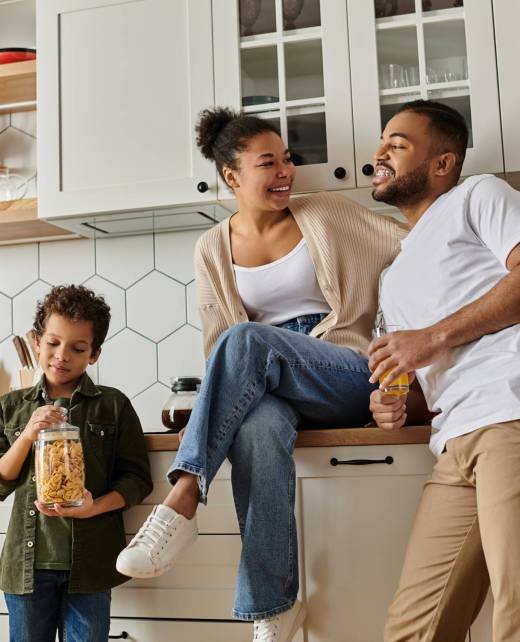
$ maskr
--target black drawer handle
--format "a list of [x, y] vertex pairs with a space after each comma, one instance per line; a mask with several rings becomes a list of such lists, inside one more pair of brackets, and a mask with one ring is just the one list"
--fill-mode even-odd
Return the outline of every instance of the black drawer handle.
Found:
[[120, 635], [108, 635], [109, 639], [126, 639], [130, 636], [129, 635], [126, 631], [122, 631]]
[[364, 459], [340, 460], [336, 458], [331, 458], [330, 463], [331, 466], [344, 465], [360, 465], [383, 464], [387, 464], [389, 465], [394, 463], [394, 459], [392, 456], [388, 456], [383, 459], [378, 460]]

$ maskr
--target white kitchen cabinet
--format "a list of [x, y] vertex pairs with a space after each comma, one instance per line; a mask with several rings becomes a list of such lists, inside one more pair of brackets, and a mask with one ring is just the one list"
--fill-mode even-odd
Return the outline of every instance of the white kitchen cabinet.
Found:
[[196, 151], [194, 128], [200, 110], [214, 103], [211, 10], [211, 0], [46, 0], [37, 4], [38, 163], [39, 216], [49, 218], [94, 213], [157, 208], [174, 204], [195, 204], [216, 199], [216, 169]]
[[493, 5], [495, 25], [497, 56], [497, 62], [503, 135], [505, 172], [520, 172], [520, 121], [518, 114], [520, 103], [520, 84], [518, 80], [518, 66], [517, 62], [520, 58], [520, 42], [518, 30], [520, 23], [520, 3], [516, 0], [494, 0]]
[[[439, 100], [461, 111], [469, 123], [471, 134], [463, 175], [504, 171], [493, 25], [492, 0], [367, 0], [269, 0], [263, 3], [256, 0], [213, 0], [214, 8], [216, 103], [232, 106], [276, 122], [299, 165], [295, 190], [303, 191], [371, 186], [372, 158], [384, 125], [402, 103], [419, 98]], [[291, 133], [291, 116], [293, 108], [308, 116], [308, 123], [301, 117], [298, 128]], [[334, 170], [343, 168], [348, 172], [345, 178], [336, 178]], [[316, 134], [318, 117], [324, 123], [320, 136]], [[515, 57], [507, 57], [512, 74]], [[509, 91], [519, 91], [515, 80]], [[517, 126], [517, 118], [512, 118], [511, 124]]]
[[492, 173], [504, 171], [503, 164], [492, 5], [491, 0], [392, 0], [348, 0], [348, 6], [352, 83], [352, 104], [354, 116], [354, 131], [358, 186], [371, 185], [371, 177], [363, 175], [363, 167], [371, 163], [378, 139], [385, 125], [402, 103], [420, 98], [438, 100], [455, 108], [465, 116], [471, 134], [462, 175], [487, 172]]
[[[296, 191], [311, 191], [319, 189], [342, 189], [355, 186], [352, 120], [351, 116], [346, 4], [344, 0], [305, 0], [298, 2], [283, 0], [242, 0], [213, 0], [214, 15], [215, 92], [217, 105], [226, 105], [269, 120], [279, 128], [291, 151], [295, 164], [299, 166], [295, 186]], [[227, 198], [229, 194], [223, 187], [219, 198]]]
[[[429, 478], [434, 460], [426, 445], [352, 446], [296, 449], [297, 496], [296, 505], [299, 539], [300, 575], [300, 598], [306, 602], [308, 616], [302, 629], [293, 642], [373, 642], [381, 639], [386, 610], [396, 589], [407, 542], [424, 481]], [[210, 489], [208, 506], [198, 510], [199, 538], [170, 571], [157, 578], [130, 581], [113, 590], [111, 636], [129, 632], [129, 639], [141, 642], [158, 642], [174, 639], [178, 642], [203, 640], [249, 642], [252, 636], [252, 624], [232, 622], [230, 616], [241, 547], [230, 482], [230, 465], [226, 462], [219, 471]], [[135, 533], [155, 504], [161, 501], [169, 487], [165, 473], [175, 453], [171, 452], [150, 452], [154, 490], [141, 505], [124, 513], [128, 539]], [[490, 598], [472, 629], [472, 642], [491, 642], [491, 603]], [[2, 597], [0, 601], [0, 630], [7, 627], [6, 608]], [[10, 507], [9, 502], [0, 518], [0, 533], [5, 533]], [[356, 464], [351, 461], [367, 460], [375, 463]], [[0, 546], [5, 537], [0, 534]]]
[[[299, 507], [301, 515], [300, 545], [303, 561], [302, 577], [308, 612], [306, 626], [308, 642], [373, 642], [381, 639], [386, 611], [397, 586], [408, 538], [424, 483], [431, 473], [433, 458], [425, 445], [404, 445], [400, 446], [381, 446], [302, 449], [297, 452]], [[354, 464], [360, 460], [379, 463]], [[335, 466], [330, 464], [334, 459], [340, 462]]]

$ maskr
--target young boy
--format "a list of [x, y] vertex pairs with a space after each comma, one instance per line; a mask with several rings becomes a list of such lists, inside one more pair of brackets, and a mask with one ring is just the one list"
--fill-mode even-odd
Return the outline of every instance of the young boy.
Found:
[[[100, 642], [108, 639], [110, 619], [110, 588], [129, 579], [115, 570], [117, 554], [126, 546], [121, 509], [141, 502], [152, 489], [149, 463], [140, 422], [128, 398], [115, 388], [95, 385], [86, 373], [87, 367], [97, 361], [109, 327], [110, 309], [103, 299], [83, 286], [55, 286], [37, 306], [34, 327], [40, 365], [44, 373], [39, 383], [29, 389], [14, 391], [0, 398], [0, 501], [15, 491], [14, 505], [0, 562], [0, 588], [4, 591], [8, 609], [11, 642], [54, 642], [57, 630], [60, 639], [69, 642]], [[69, 422], [79, 427], [85, 462], [85, 478], [84, 503], [78, 507], [65, 508], [55, 504], [51, 509], [37, 502], [32, 446], [40, 430], [60, 422], [60, 409], [52, 405], [56, 399], [69, 407]]]

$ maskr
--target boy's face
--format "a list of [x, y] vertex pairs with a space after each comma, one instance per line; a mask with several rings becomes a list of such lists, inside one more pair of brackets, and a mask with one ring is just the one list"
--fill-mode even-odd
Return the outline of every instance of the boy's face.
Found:
[[48, 391], [51, 396], [70, 396], [87, 367], [95, 363], [99, 357], [100, 350], [93, 354], [92, 350], [93, 338], [93, 325], [91, 321], [73, 321], [58, 314], [51, 314], [45, 324], [44, 334], [37, 340], [36, 348], [39, 358], [39, 362], [45, 374]]

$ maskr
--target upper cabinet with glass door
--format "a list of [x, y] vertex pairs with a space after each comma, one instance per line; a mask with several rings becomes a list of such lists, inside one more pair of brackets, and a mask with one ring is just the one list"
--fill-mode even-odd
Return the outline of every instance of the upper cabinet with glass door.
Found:
[[[229, 106], [274, 122], [288, 146], [298, 168], [295, 191], [354, 187], [355, 181], [347, 32], [346, 2], [326, 0], [217, 0], [214, 14], [216, 82], [216, 104]], [[235, 27], [235, 33], [230, 32], [230, 25]]]
[[463, 175], [503, 171], [503, 164], [491, 0], [349, 0], [348, 5], [355, 141], [359, 185], [370, 185], [370, 164], [379, 137], [387, 122], [405, 102], [421, 98], [436, 100], [455, 108], [464, 115], [470, 130], [470, 137]]

